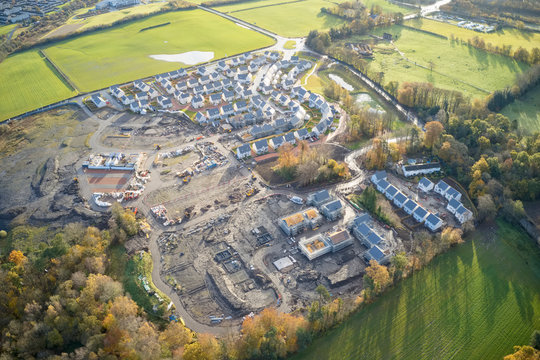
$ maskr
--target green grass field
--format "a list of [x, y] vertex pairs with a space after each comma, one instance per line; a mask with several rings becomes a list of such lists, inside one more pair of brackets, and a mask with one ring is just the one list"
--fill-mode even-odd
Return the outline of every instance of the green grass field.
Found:
[[449, 38], [453, 35], [465, 41], [476, 36], [483, 39], [486, 43], [490, 42], [493, 46], [512, 45], [513, 50], [521, 47], [530, 50], [535, 47], [540, 47], [540, 33], [529, 32], [516, 29], [508, 28], [492, 33], [481, 33], [456, 26], [448, 23], [423, 18], [410, 20], [405, 22], [406, 25], [443, 35]]
[[[500, 89], [513, 83], [516, 75], [529, 67], [525, 64], [519, 63], [512, 59], [498, 55], [491, 54], [471, 47], [399, 26], [394, 26], [387, 28], [377, 29], [374, 33], [381, 36], [383, 32], [390, 32], [398, 39], [394, 41], [395, 47], [404, 54], [405, 59], [388, 43], [377, 45], [374, 50], [374, 59], [370, 64], [372, 71], [384, 71], [384, 82], [395, 80], [401, 82], [408, 81], [429, 82], [438, 87], [457, 90], [476, 97], [483, 97], [493, 90]], [[433, 71], [430, 70], [430, 61], [434, 62]]]
[[[180, 68], [185, 65], [179, 63], [153, 60], [149, 55], [166, 54], [177, 54], [190, 51], [213, 51], [215, 59], [258, 48], [271, 45], [273, 40], [254, 31], [246, 29], [220, 17], [201, 10], [193, 10], [161, 14], [139, 21], [121, 25], [113, 28], [84, 35], [58, 43], [44, 50], [47, 55], [77, 86], [82, 91], [89, 91], [147, 76]], [[146, 31], [138, 32], [143, 28], [171, 21], [171, 24]]]
[[6, 34], [7, 34], [11, 31], [18, 25], [16, 24], [9, 24], [11, 25], [6, 25], [0, 26], [0, 36]]
[[506, 116], [512, 121], [517, 120], [519, 128], [526, 133], [532, 133], [536, 131], [540, 131], [540, 86], [537, 86], [536, 88], [528, 92], [524, 97], [505, 107], [501, 112], [502, 114]]
[[323, 0], [307, 0], [295, 1], [273, 0], [263, 0], [217, 7], [216, 9], [229, 14], [240, 19], [256, 25], [280, 35], [289, 37], [306, 36], [310, 30], [325, 30], [343, 24], [344, 21], [334, 16], [321, 13], [320, 10], [323, 7], [331, 7], [336, 4]]
[[323, 337], [314, 340], [313, 345], [292, 359], [298, 360], [311, 359], [343, 360], [364, 359], [469, 359], [501, 359], [504, 355], [512, 352], [513, 345], [528, 343], [533, 330], [540, 328], [540, 251], [536, 245], [526, 234], [501, 221], [494, 237], [489, 230], [475, 233], [472, 240], [438, 257], [428, 266], [383, 295], [380, 299], [355, 314], [346, 322]]
[[144, 5], [141, 5], [119, 10], [102, 14], [84, 19], [70, 19], [67, 23], [78, 24], [82, 25], [79, 30], [95, 26], [106, 24], [110, 24], [118, 20], [131, 16], [144, 14], [148, 14], [159, 10], [168, 3], [164, 2], [158, 2]]
[[56, 102], [77, 94], [56, 75], [54, 71], [36, 51], [28, 51], [8, 57], [0, 65], [0, 121], [30, 110]]

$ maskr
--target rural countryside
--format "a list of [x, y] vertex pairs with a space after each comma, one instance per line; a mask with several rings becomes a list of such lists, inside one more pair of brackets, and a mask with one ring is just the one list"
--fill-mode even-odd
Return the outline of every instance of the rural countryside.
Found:
[[540, 0], [0, 0], [0, 360], [184, 359], [189, 360], [540, 360]]

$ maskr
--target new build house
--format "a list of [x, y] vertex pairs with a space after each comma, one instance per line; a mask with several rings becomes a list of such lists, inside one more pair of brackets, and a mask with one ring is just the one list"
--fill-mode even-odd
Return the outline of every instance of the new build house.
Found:
[[404, 176], [408, 177], [413, 176], [429, 174], [436, 172], [440, 172], [441, 168], [439, 163], [426, 163], [424, 164], [420, 164], [404, 165], [403, 164], [402, 169]]
[[321, 206], [321, 211], [324, 216], [330, 221], [334, 221], [336, 220], [343, 215], [344, 210], [343, 205], [339, 199], [336, 199], [336, 200], [326, 203]]
[[427, 192], [431, 191], [434, 187], [434, 183], [432, 182], [428, 179], [424, 177], [419, 181], [418, 185], [418, 189], [422, 191]]

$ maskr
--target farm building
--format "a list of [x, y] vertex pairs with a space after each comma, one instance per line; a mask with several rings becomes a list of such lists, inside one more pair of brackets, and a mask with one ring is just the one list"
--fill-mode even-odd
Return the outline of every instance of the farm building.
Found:
[[248, 145], [250, 144], [244, 144], [237, 148], [237, 158], [240, 159], [242, 159], [251, 156], [251, 147]]
[[334, 221], [336, 220], [343, 215], [344, 210], [343, 205], [339, 199], [335, 200], [327, 203], [323, 205], [322, 204], [321, 210], [322, 214], [330, 221]]
[[403, 165], [402, 168], [403, 174], [407, 177], [421, 175], [426, 174], [430, 174], [436, 172], [440, 172], [441, 168], [439, 163], [424, 163], [426, 164], [421, 164]]
[[418, 189], [419, 189], [425, 192], [428, 192], [432, 190], [434, 186], [433, 182], [432, 182], [428, 179], [424, 177], [422, 178], [421, 178], [418, 184]]
[[322, 205], [327, 202], [331, 200], [331, 197], [328, 191], [329, 190], [324, 189], [314, 193], [311, 193], [307, 198], [307, 204], [310, 205], [314, 206], [319, 208]]

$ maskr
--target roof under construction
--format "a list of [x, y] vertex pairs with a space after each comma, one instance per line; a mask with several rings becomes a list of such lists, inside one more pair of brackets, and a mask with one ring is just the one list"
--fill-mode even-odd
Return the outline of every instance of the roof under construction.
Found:
[[297, 213], [292, 215], [291, 215], [283, 219], [289, 227], [296, 225], [304, 221], [304, 218], [302, 214], [301, 213]]
[[321, 215], [314, 209], [307, 209], [309, 210], [305, 211], [305, 215], [310, 219], [313, 219], [318, 217]]
[[345, 230], [341, 230], [337, 231], [328, 235], [329, 238], [332, 244], [336, 245], [350, 238], [350, 237], [347, 231]]

